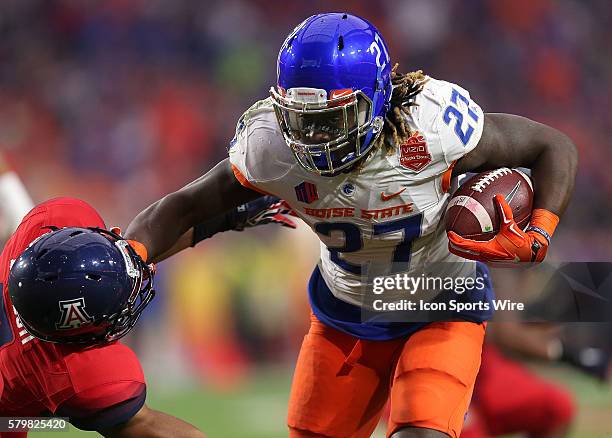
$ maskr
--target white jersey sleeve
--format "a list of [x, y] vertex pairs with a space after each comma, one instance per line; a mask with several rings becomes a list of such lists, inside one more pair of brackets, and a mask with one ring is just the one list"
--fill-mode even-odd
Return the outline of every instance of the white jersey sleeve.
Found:
[[280, 131], [270, 99], [266, 99], [256, 103], [241, 116], [238, 122], [235, 136], [230, 143], [229, 158], [234, 172], [242, 184], [266, 192], [270, 192], [270, 186], [287, 174], [297, 164]]
[[480, 106], [471, 99], [469, 92], [457, 85], [449, 82], [430, 78], [415, 100], [416, 105], [411, 112], [415, 122], [427, 135], [433, 143], [437, 144], [441, 148], [442, 156], [447, 167], [475, 148], [481, 137], [484, 124], [484, 114]]

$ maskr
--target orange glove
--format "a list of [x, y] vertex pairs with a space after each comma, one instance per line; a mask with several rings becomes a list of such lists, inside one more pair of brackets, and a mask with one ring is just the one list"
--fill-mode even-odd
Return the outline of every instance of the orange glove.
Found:
[[533, 209], [531, 220], [526, 232], [522, 231], [514, 220], [511, 208], [502, 195], [498, 194], [494, 199], [501, 217], [500, 230], [495, 237], [487, 241], [477, 241], [464, 238], [452, 231], [448, 232], [449, 243], [448, 247], [450, 252], [457, 255], [468, 259], [492, 263], [497, 262], [515, 263], [520, 262], [541, 262], [545, 257], [550, 240], [559, 221], [559, 217], [550, 211], [543, 209]]
[[[148, 252], [146, 248], [142, 243], [135, 240], [130, 240], [126, 240], [129, 244], [145, 263], [146, 263], [148, 256]], [[111, 227], [110, 231], [122, 237], [122, 231], [120, 227]], [[150, 265], [154, 266], [153, 264]]]
[[146, 263], [148, 256], [148, 252], [146, 248], [142, 243], [135, 240], [130, 240], [128, 239], [127, 241], [130, 245], [141, 258], [145, 263]]
[[[138, 256], [142, 259], [144, 263], [147, 263], [148, 253], [147, 249], [146, 249], [145, 245], [140, 242], [135, 240], [130, 240], [128, 239], [126, 240], [129, 244], [135, 251]], [[148, 263], [148, 267], [152, 274], [156, 273], [156, 263]]]

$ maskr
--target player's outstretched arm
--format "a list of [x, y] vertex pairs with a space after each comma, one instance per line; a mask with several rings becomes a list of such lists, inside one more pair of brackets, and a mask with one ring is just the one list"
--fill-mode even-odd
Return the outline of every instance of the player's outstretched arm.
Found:
[[457, 162], [453, 172], [454, 176], [471, 171], [479, 172], [504, 166], [511, 167], [526, 167], [531, 169], [535, 190], [534, 207], [530, 224], [526, 231], [519, 230], [512, 216], [512, 211], [503, 197], [499, 195], [495, 198], [501, 218], [500, 231], [491, 241], [479, 242], [463, 238], [449, 231], [449, 251], [466, 258], [491, 262], [502, 261], [525, 262], [539, 262], [543, 260], [560, 216], [566, 208], [572, 193], [577, 169], [578, 155], [574, 143], [565, 135], [556, 129], [520, 116], [505, 114], [486, 114], [482, 138], [476, 147]]
[[144, 405], [137, 414], [128, 421], [111, 429], [98, 431], [99, 433], [108, 438], [204, 438], [205, 434], [190, 424], [175, 417], [158, 411], [153, 410]]
[[125, 234], [126, 239], [136, 240], [144, 244], [148, 251], [148, 261], [157, 260], [159, 256], [170, 250], [191, 228], [200, 223], [205, 222], [225, 212], [260, 196], [258, 192], [243, 187], [235, 177], [228, 159], [224, 159], [203, 176], [177, 191], [167, 195], [144, 210], [129, 224]]
[[196, 245], [203, 240], [207, 239], [218, 233], [231, 230], [238, 231], [271, 223], [294, 229], [298, 226], [291, 217], [297, 215], [285, 201], [271, 195], [265, 195], [247, 203], [238, 206], [224, 213], [190, 228], [171, 248], [151, 261], [157, 263], [185, 249]]

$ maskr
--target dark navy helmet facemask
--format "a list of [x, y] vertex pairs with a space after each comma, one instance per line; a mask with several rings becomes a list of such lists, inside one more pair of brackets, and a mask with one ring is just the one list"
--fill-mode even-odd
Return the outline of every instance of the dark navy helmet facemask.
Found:
[[277, 66], [278, 84], [270, 90], [277, 119], [285, 140], [300, 165], [311, 172], [323, 175], [332, 175], [349, 168], [368, 153], [382, 130], [385, 115], [389, 108], [392, 91], [390, 61], [386, 44], [377, 29], [364, 19], [349, 14], [337, 13], [326, 13], [310, 17], [303, 22], [287, 37], [279, 52]]
[[112, 342], [126, 335], [134, 326], [143, 310], [154, 297], [153, 279], [154, 275], [150, 268], [121, 235], [99, 228], [81, 228], [72, 227], [53, 230], [34, 241], [14, 262], [9, 273], [8, 289], [11, 300], [21, 323], [31, 335], [45, 341], [61, 343], [93, 343]]

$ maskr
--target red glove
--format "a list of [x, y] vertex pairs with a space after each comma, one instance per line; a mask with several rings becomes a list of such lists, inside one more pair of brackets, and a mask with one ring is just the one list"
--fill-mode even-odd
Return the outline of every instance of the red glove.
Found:
[[272, 223], [295, 229], [297, 225], [289, 216], [297, 217], [297, 215], [286, 201], [269, 195], [267, 195], [250, 202], [237, 207], [234, 217], [234, 225], [232, 229], [240, 231], [246, 228]]
[[267, 221], [294, 229], [297, 227], [296, 223], [288, 216], [298, 217], [297, 215], [290, 205], [284, 200], [280, 200], [280, 201], [268, 207], [264, 214], [260, 214], [258, 218], [252, 218], [247, 221], [247, 224], [251, 226], [262, 224]]
[[533, 209], [531, 220], [526, 232], [522, 231], [514, 220], [511, 208], [502, 195], [498, 194], [494, 199], [501, 217], [500, 230], [496, 236], [487, 241], [477, 241], [464, 238], [452, 231], [448, 232], [449, 243], [448, 247], [450, 252], [457, 255], [468, 259], [492, 263], [497, 262], [513, 263], [520, 262], [541, 262], [545, 257], [550, 240], [559, 221], [559, 217], [550, 211], [543, 209]]

